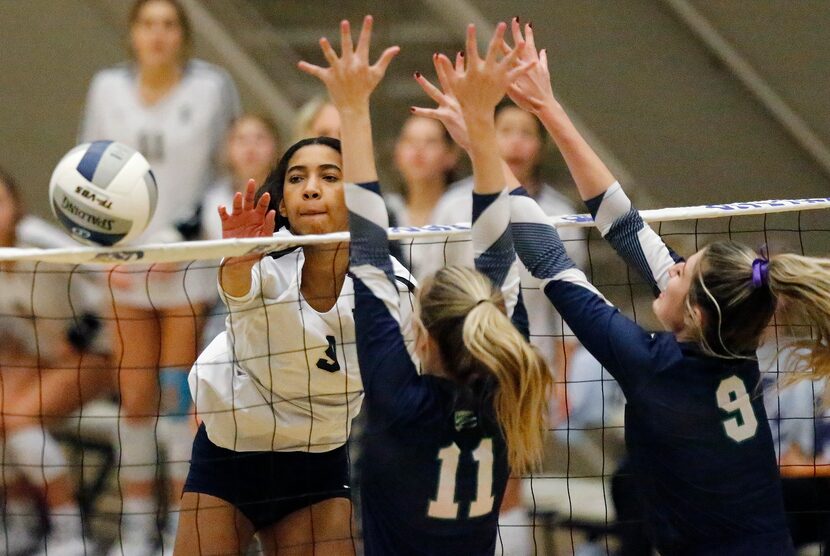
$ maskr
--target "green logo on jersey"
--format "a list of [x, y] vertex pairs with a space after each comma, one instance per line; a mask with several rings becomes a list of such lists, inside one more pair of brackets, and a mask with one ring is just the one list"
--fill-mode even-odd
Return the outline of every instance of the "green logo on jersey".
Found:
[[460, 431], [464, 429], [475, 428], [477, 425], [477, 418], [474, 412], [469, 410], [459, 410], [454, 413], [455, 426], [456, 430]]

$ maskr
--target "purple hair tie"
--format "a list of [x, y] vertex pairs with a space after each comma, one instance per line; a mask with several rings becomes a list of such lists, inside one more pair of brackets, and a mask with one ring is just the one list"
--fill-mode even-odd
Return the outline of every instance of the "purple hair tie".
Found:
[[764, 258], [756, 258], [752, 264], [752, 283], [755, 289], [768, 284], [768, 276], [769, 260]]

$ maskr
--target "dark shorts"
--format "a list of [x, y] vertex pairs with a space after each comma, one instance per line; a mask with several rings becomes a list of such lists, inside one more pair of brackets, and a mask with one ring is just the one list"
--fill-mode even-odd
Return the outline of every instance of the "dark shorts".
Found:
[[297, 452], [237, 452], [217, 446], [209, 440], [204, 425], [201, 425], [194, 439], [190, 467], [183, 491], [205, 494], [225, 500], [240, 510], [258, 530], [278, 522], [291, 513], [319, 502], [334, 498], [350, 498], [348, 453], [345, 446], [323, 453]]

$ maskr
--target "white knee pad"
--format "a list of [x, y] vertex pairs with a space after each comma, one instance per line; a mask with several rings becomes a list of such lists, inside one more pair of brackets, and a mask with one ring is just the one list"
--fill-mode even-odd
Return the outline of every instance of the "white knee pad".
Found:
[[155, 423], [153, 420], [131, 421], [122, 417], [116, 431], [115, 445], [119, 453], [119, 464], [118, 475], [121, 482], [148, 482], [156, 479], [158, 466], [158, 448]]
[[51, 480], [66, 473], [68, 469], [65, 456], [57, 442], [46, 430], [39, 426], [30, 426], [14, 432], [6, 437], [5, 446], [5, 463], [11, 462], [19, 472], [33, 485], [42, 487]]

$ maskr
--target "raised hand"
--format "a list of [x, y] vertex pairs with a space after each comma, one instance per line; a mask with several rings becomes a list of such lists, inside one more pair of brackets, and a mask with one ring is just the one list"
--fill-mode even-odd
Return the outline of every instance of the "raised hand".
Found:
[[298, 63], [298, 68], [302, 71], [318, 78], [325, 84], [332, 102], [340, 111], [355, 107], [361, 107], [367, 104], [370, 96], [383, 77], [391, 61], [400, 50], [397, 46], [387, 47], [374, 65], [370, 65], [369, 56], [373, 18], [368, 14], [364, 19], [357, 45], [353, 47], [350, 25], [346, 19], [340, 23], [341, 39], [341, 53], [339, 57], [326, 37], [319, 40], [322, 51], [329, 64], [328, 69], [302, 61]]
[[221, 220], [223, 239], [234, 238], [265, 237], [273, 234], [275, 226], [276, 212], [268, 209], [271, 194], [265, 193], [255, 204], [255, 180], [251, 179], [247, 184], [244, 194], [240, 192], [236, 193], [233, 200], [232, 213], [228, 213], [227, 209], [223, 204], [217, 208]]
[[468, 126], [471, 118], [486, 117], [492, 120], [494, 108], [503, 97], [507, 89], [516, 79], [530, 68], [533, 62], [518, 62], [519, 56], [524, 47], [524, 41], [520, 41], [499, 61], [499, 53], [503, 47], [506, 24], [502, 22], [497, 25], [484, 59], [479, 56], [476, 40], [476, 30], [474, 25], [469, 25], [467, 31], [465, 67], [454, 67], [448, 58], [442, 54], [437, 57], [437, 62], [446, 73], [448, 87], [455, 93]]
[[[519, 75], [507, 90], [507, 94], [514, 103], [524, 110], [538, 115], [545, 106], [553, 106], [556, 102], [552, 89], [546, 50], [537, 51], [532, 27], [530, 23], [524, 26], [524, 38], [518, 18], [514, 18], [511, 23], [512, 32], [514, 43], [521, 41], [525, 42], [525, 47], [514, 63], [519, 64], [531, 64], [530, 68], [525, 72]], [[506, 55], [511, 50], [508, 44], [502, 41], [502, 50]]]
[[[455, 142], [465, 150], [469, 150], [470, 142], [468, 133], [459, 102], [449, 86], [446, 68], [437, 62], [438, 54], [433, 54], [433, 62], [441, 89], [435, 86], [419, 72], [415, 72], [415, 79], [427, 95], [439, 105], [433, 109], [418, 107], [411, 107], [410, 110], [414, 115], [438, 120], [443, 124]], [[456, 56], [455, 69], [460, 72], [463, 67], [463, 55], [459, 52]]]

